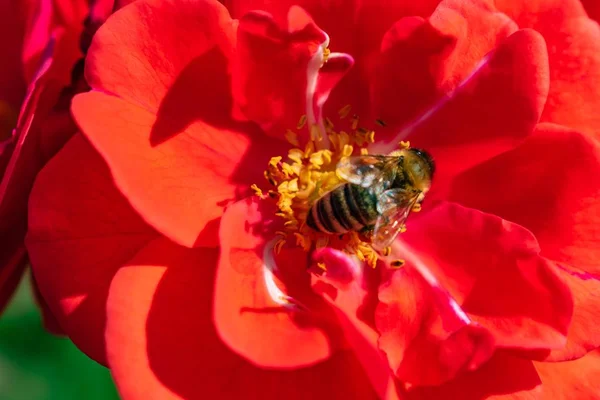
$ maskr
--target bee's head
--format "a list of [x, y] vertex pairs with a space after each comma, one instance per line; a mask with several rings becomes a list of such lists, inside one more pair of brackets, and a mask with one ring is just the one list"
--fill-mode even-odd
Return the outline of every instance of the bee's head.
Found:
[[414, 181], [414, 185], [424, 192], [428, 191], [435, 172], [435, 164], [433, 159], [430, 154], [423, 150], [415, 148], [410, 148], [403, 151], [404, 159], [404, 167], [411, 175]]

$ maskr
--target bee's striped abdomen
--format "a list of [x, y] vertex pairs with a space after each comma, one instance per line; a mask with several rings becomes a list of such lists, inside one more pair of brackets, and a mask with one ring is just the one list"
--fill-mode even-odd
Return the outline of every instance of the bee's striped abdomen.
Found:
[[357, 185], [346, 183], [325, 194], [313, 204], [307, 216], [306, 222], [308, 226], [315, 230], [326, 233], [339, 234], [351, 231], [358, 231], [374, 222], [377, 217], [377, 202], [376, 198], [369, 190]]

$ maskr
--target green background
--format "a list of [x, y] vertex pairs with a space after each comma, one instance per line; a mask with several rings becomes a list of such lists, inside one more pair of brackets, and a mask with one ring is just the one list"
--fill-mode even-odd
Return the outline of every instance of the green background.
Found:
[[108, 370], [90, 359], [78, 350], [68, 339], [57, 337], [46, 332], [42, 326], [40, 314], [32, 296], [29, 276], [21, 284], [16, 294], [0, 319], [0, 400], [119, 400]]

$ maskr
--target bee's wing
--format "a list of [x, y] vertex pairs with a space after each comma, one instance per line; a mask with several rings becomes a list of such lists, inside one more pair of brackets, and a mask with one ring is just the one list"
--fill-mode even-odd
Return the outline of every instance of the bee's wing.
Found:
[[396, 174], [397, 157], [384, 156], [378, 155], [363, 155], [343, 158], [337, 165], [337, 175], [348, 182], [365, 187], [379, 187], [383, 190], [387, 189], [392, 183]]
[[412, 209], [418, 201], [420, 194], [418, 191], [412, 192], [408, 192], [404, 189], [391, 189], [382, 193], [378, 199], [378, 208], [379, 215], [376, 222], [371, 243], [374, 248], [379, 249], [383, 249], [390, 246], [402, 228]]

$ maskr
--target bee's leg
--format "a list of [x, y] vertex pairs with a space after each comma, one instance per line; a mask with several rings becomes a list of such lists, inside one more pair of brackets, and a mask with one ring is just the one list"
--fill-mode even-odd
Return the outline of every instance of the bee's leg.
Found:
[[369, 238], [372, 238], [375, 226], [376, 225], [367, 225], [369, 226], [364, 226], [360, 231], [359, 233]]

